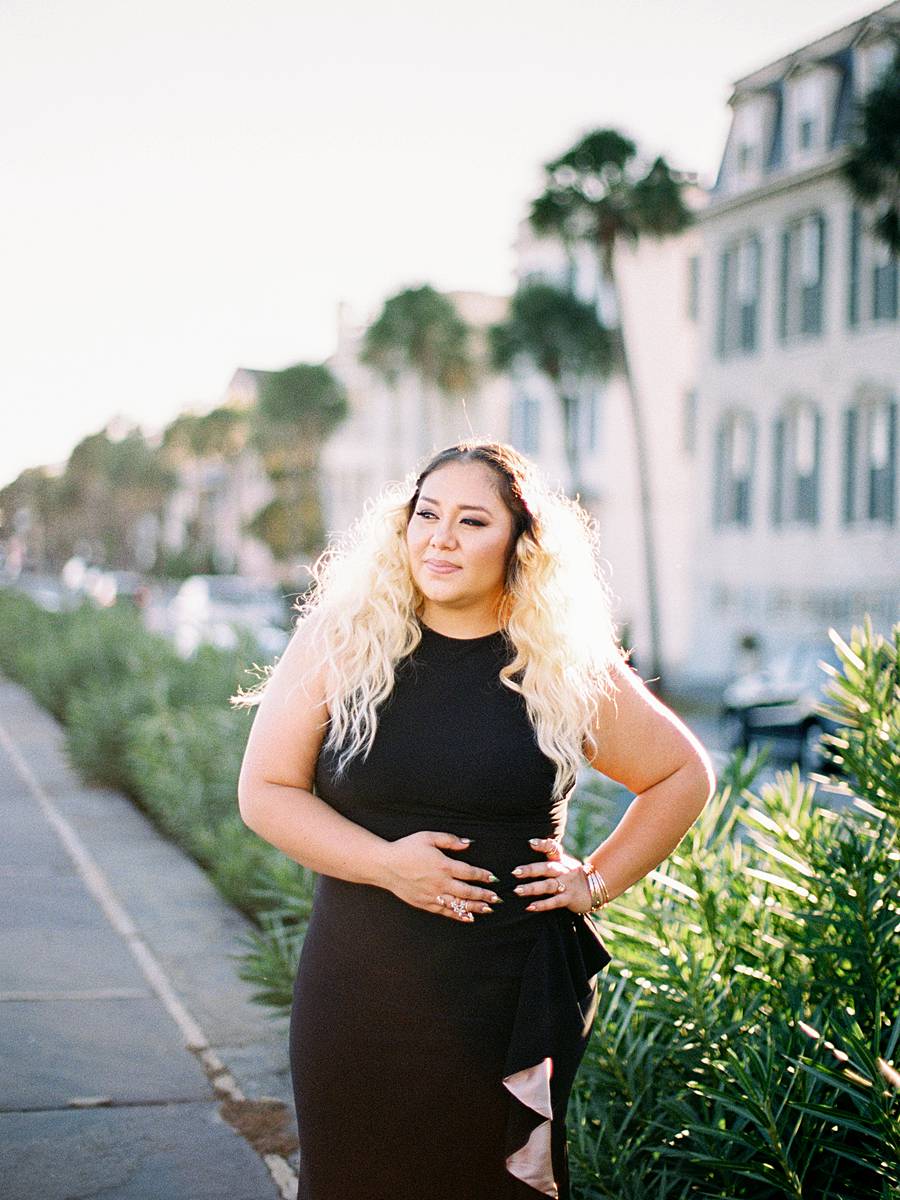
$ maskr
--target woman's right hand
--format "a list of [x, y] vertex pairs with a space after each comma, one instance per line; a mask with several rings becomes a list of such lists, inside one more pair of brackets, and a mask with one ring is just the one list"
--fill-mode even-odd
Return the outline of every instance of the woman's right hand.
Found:
[[[385, 860], [387, 889], [409, 905], [458, 920], [472, 922], [475, 914], [492, 912], [491, 903], [500, 902], [499, 896], [489, 888], [478, 887], [466, 881], [492, 882], [495, 878], [490, 871], [466, 863], [442, 853], [442, 849], [462, 850], [468, 847], [468, 841], [447, 832], [419, 831], [389, 843]], [[450, 905], [453, 899], [465, 901], [466, 913], [457, 913]]]

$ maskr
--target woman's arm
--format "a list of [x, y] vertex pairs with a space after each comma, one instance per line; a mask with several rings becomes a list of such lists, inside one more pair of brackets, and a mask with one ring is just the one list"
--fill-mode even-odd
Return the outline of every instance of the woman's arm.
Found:
[[[247, 826], [292, 859], [313, 870], [353, 882], [384, 885], [384, 857], [390, 843], [344, 817], [310, 790], [329, 712], [324, 697], [323, 672], [312, 678], [306, 664], [305, 630], [298, 628], [270, 677], [254, 719], [243, 758], [238, 785], [239, 813]], [[304, 677], [309, 680], [306, 692], [300, 684]]]
[[716, 777], [707, 751], [685, 724], [646, 687], [634, 670], [622, 660], [615, 668], [614, 678], [619, 690], [610, 698], [602, 698], [595, 736], [599, 748], [589, 764], [603, 774], [627, 787], [635, 796], [616, 828], [589, 857], [606, 882], [611, 898], [619, 895], [657, 866], [676, 848], [716, 789]]
[[[651, 693], [623, 659], [613, 669], [617, 689], [611, 697], [601, 697], [594, 734], [599, 750], [589, 761], [596, 770], [623, 784], [636, 795], [615, 829], [589, 857], [604, 879], [611, 899], [621, 894], [662, 862], [675, 849], [714, 791], [717, 782], [706, 750], [679, 718]], [[549, 838], [533, 840], [535, 850], [554, 855], [552, 860], [522, 864], [512, 872], [521, 881], [515, 889], [518, 895], [535, 898], [526, 908], [534, 912], [562, 906], [585, 913], [593, 900], [581, 864]]]

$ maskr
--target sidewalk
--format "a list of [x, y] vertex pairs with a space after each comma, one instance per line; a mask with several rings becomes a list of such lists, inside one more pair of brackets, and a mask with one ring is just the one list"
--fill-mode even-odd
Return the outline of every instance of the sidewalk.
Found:
[[62, 730], [22, 689], [0, 677], [0, 1050], [4, 1068], [0, 1082], [0, 1176], [4, 1200], [188, 1200], [292, 1200], [295, 1195], [296, 1131], [288, 1065], [288, 1025], [248, 999], [253, 988], [239, 979], [232, 958], [249, 923], [224, 901], [197, 865], [153, 827], [131, 802], [116, 792], [85, 786], [66, 762]]

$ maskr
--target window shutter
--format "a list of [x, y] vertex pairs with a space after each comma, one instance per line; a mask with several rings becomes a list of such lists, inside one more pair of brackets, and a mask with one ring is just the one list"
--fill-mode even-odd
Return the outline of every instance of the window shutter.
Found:
[[714, 479], [712, 520], [715, 527], [721, 526], [724, 521], [725, 457], [726, 459], [726, 434], [725, 421], [720, 419], [715, 436], [714, 459]]
[[823, 214], [819, 214], [817, 218], [819, 230], [819, 269], [818, 280], [815, 291], [813, 332], [822, 333], [825, 324], [824, 319], [824, 309], [826, 292], [825, 275], [827, 258], [826, 253], [826, 246], [827, 224]]
[[855, 205], [851, 208], [850, 221], [850, 232], [848, 278], [847, 313], [847, 320], [850, 327], [856, 327], [859, 323], [859, 292], [861, 216], [859, 208]]
[[819, 524], [819, 488], [820, 468], [822, 449], [822, 437], [823, 419], [822, 414], [817, 408], [814, 417], [814, 456], [813, 469], [811, 475], [809, 505], [809, 516], [811, 524]]
[[757, 421], [754, 416], [750, 421], [749, 454], [749, 461], [746, 477], [744, 510], [742, 523], [750, 528], [754, 498], [754, 485], [757, 456]]
[[779, 285], [779, 337], [783, 342], [788, 338], [788, 323], [789, 301], [791, 233], [790, 229], [782, 231], [781, 240], [781, 255]]
[[773, 426], [773, 466], [771, 519], [774, 526], [781, 526], [783, 519], [783, 495], [785, 420], [782, 414], [775, 418]]
[[723, 249], [720, 254], [719, 265], [719, 280], [716, 349], [719, 357], [724, 358], [727, 351], [726, 341], [727, 319], [729, 259], [728, 251]]
[[886, 491], [886, 504], [885, 519], [891, 524], [895, 522], [896, 506], [897, 476], [897, 413], [898, 405], [896, 399], [892, 399], [889, 404], [888, 444], [889, 448], [885, 487]]
[[857, 471], [858, 455], [857, 451], [858, 437], [858, 408], [849, 406], [844, 413], [844, 474], [843, 519], [846, 524], [852, 523], [856, 517]]

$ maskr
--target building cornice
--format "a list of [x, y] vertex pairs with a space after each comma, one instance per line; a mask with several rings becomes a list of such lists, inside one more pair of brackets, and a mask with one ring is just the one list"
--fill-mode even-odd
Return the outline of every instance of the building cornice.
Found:
[[697, 224], [703, 224], [716, 217], [756, 203], [797, 187], [838, 174], [842, 166], [850, 157], [854, 147], [846, 145], [831, 151], [826, 160], [802, 170], [781, 173], [776, 177], [762, 184], [719, 200], [711, 196], [709, 204], [697, 213]]

